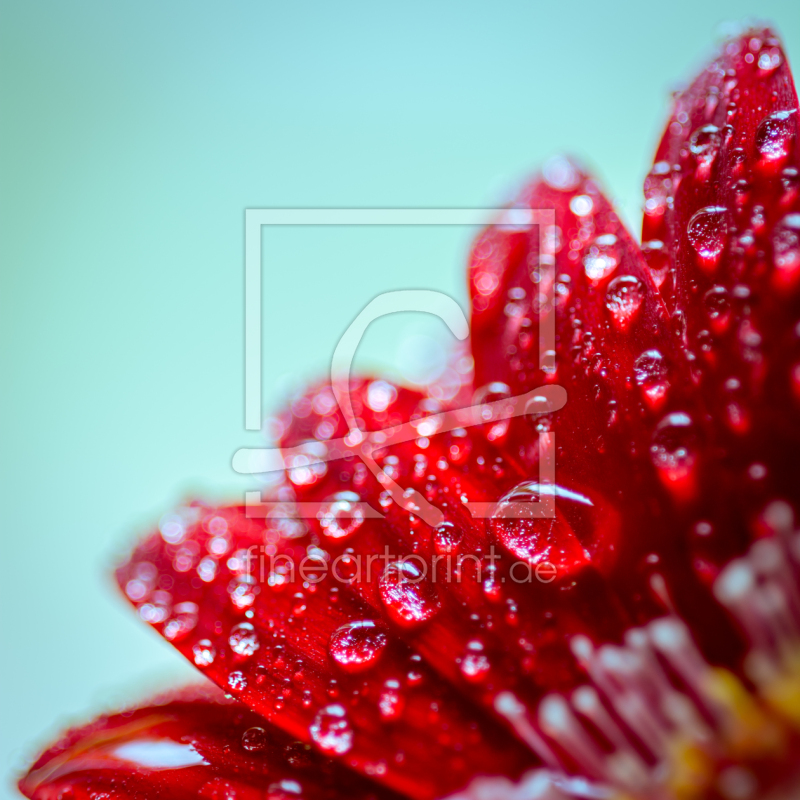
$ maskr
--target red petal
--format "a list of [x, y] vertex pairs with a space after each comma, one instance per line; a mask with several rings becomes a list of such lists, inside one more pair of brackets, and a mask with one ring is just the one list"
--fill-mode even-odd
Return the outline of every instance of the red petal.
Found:
[[[320, 569], [330, 557], [318, 536], [305, 534], [300, 522], [293, 521], [292, 539], [271, 520], [247, 519], [244, 507], [212, 508], [197, 506], [162, 524], [162, 530], [145, 541], [116, 573], [120, 584], [139, 609], [139, 613], [219, 685], [281, 729], [393, 789], [420, 798], [440, 796], [465, 785], [473, 775], [498, 770], [517, 775], [530, 759], [502, 730], [472, 708], [380, 623], [380, 617], [330, 574], [324, 577]], [[342, 574], [347, 565], [337, 561], [333, 574]], [[370, 553], [383, 552], [376, 542]]]
[[643, 237], [664, 242], [659, 259], [666, 258], [671, 274], [662, 288], [673, 315], [681, 347], [686, 350], [693, 376], [706, 407], [708, 449], [715, 453], [697, 516], [714, 530], [704, 536], [705, 566], [722, 563], [731, 552], [725, 542], [741, 542], [763, 531], [763, 511], [777, 500], [798, 501], [797, 451], [800, 441], [800, 201], [797, 95], [781, 44], [770, 30], [755, 30], [725, 44], [720, 54], [675, 101], [675, 108], [657, 152], [656, 163], [645, 183], [647, 201]]
[[331, 800], [342, 795], [359, 798], [391, 798], [395, 795], [362, 779], [290, 737], [238, 703], [225, 699], [220, 691], [210, 686], [179, 692], [120, 713], [105, 716], [84, 727], [69, 731], [60, 741], [41, 755], [18, 784], [21, 792], [33, 800], [87, 800], [103, 796], [129, 800], [136, 798], [166, 799], [247, 800], [285, 800], [301, 796], [307, 800]]

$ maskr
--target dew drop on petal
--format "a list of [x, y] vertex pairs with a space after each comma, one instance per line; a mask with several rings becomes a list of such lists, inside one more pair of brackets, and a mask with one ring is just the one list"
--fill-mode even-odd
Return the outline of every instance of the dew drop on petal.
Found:
[[404, 705], [400, 682], [395, 679], [387, 679], [384, 683], [379, 697], [378, 706], [382, 718], [386, 720], [391, 720], [396, 719], [401, 715]]
[[440, 603], [436, 586], [430, 582], [414, 561], [405, 560], [389, 563], [381, 576], [379, 583], [380, 594], [383, 603], [393, 621], [404, 626], [415, 626], [432, 618], [439, 611]]
[[227, 683], [229, 688], [235, 691], [243, 691], [247, 686], [247, 680], [242, 672], [237, 670], [232, 672], [228, 676]]
[[367, 669], [377, 663], [388, 642], [388, 637], [376, 622], [369, 620], [347, 623], [340, 627], [332, 634], [329, 646], [329, 652], [332, 659], [347, 672], [357, 672]]
[[657, 288], [661, 287], [669, 274], [670, 262], [669, 256], [663, 242], [655, 239], [643, 243], [642, 248], [642, 253], [646, 261], [650, 273]]
[[668, 388], [668, 368], [664, 357], [658, 349], [652, 349], [644, 352], [634, 361], [634, 377], [643, 394], [646, 403], [652, 409], [658, 408], [664, 401]]
[[172, 616], [165, 624], [162, 632], [164, 637], [170, 641], [175, 642], [182, 640], [196, 627], [198, 619], [198, 605], [192, 602], [184, 602], [175, 605], [172, 611]]
[[688, 414], [681, 412], [672, 412], [659, 422], [654, 432], [650, 448], [651, 459], [665, 485], [679, 497], [685, 497], [693, 493], [694, 485], [694, 469], [697, 458], [697, 436], [693, 421]]
[[234, 626], [231, 630], [228, 641], [232, 651], [238, 655], [245, 657], [251, 656], [259, 649], [260, 645], [258, 635], [251, 623], [243, 622]]
[[509, 417], [502, 418], [501, 412], [513, 409], [513, 401], [511, 397], [511, 389], [507, 384], [500, 382], [492, 382], [476, 390], [473, 396], [473, 406], [477, 407], [477, 413], [485, 423], [481, 427], [488, 441], [493, 442], [501, 442], [508, 433], [510, 422]]
[[338, 704], [331, 704], [321, 709], [317, 714], [309, 729], [310, 734], [313, 740], [322, 752], [337, 755], [343, 755], [351, 749], [353, 744], [353, 732], [346, 714], [345, 708]]
[[708, 270], [714, 269], [726, 245], [727, 235], [725, 216], [727, 209], [720, 206], [708, 206], [695, 213], [689, 222], [687, 232], [690, 243], [698, 256], [701, 266]]
[[619, 262], [619, 255], [617, 245], [617, 237], [613, 234], [604, 234], [597, 237], [589, 247], [583, 259], [584, 270], [588, 278], [593, 281], [598, 282], [609, 276], [616, 268]]
[[470, 682], [477, 683], [485, 679], [491, 667], [489, 660], [484, 651], [483, 644], [477, 640], [468, 642], [466, 654], [460, 660], [459, 668], [463, 676]]
[[263, 750], [267, 747], [268, 741], [265, 729], [260, 727], [250, 727], [242, 734], [242, 747], [249, 752], [258, 752]]
[[698, 176], [701, 180], [706, 178], [710, 167], [719, 152], [722, 139], [721, 132], [717, 126], [708, 124], [696, 129], [689, 140], [690, 151], [698, 166]]
[[345, 491], [336, 494], [328, 500], [321, 510], [318, 516], [323, 534], [331, 539], [340, 540], [351, 536], [362, 526], [364, 519], [364, 513], [359, 505], [360, 497], [353, 492]]
[[201, 639], [193, 645], [192, 652], [195, 665], [202, 668], [209, 666], [214, 662], [216, 655], [216, 649], [210, 640], [206, 639]]
[[615, 278], [609, 283], [606, 293], [605, 304], [617, 326], [621, 329], [626, 329], [636, 316], [644, 299], [644, 286], [638, 278], [632, 275], [623, 275]]
[[703, 306], [707, 317], [716, 331], [720, 331], [726, 327], [730, 318], [731, 305], [728, 291], [724, 286], [718, 285], [714, 285], [704, 294], [703, 301]]
[[780, 285], [787, 286], [793, 284], [800, 273], [800, 213], [792, 213], [787, 215], [776, 225], [773, 235], [773, 254], [777, 280]]
[[788, 157], [791, 152], [796, 136], [797, 121], [796, 116], [797, 110], [775, 112], [767, 117], [759, 124], [756, 134], [756, 149], [759, 155], [759, 165], [769, 167], [781, 163]]
[[452, 522], [445, 521], [436, 528], [433, 534], [433, 542], [437, 554], [443, 556], [455, 554], [463, 536], [463, 530]]

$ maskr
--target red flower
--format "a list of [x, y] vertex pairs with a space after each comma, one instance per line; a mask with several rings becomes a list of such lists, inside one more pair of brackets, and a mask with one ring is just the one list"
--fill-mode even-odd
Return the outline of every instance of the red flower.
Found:
[[[797, 97], [781, 46], [770, 31], [752, 31], [732, 42], [680, 96], [646, 182], [643, 246], [632, 239], [593, 180], [567, 159], [553, 159], [513, 203], [516, 209], [555, 209], [556, 226], [545, 235], [513, 213], [478, 236], [469, 266], [476, 403], [489, 410], [540, 386], [564, 386], [569, 398], [562, 409], [440, 432], [435, 386], [427, 396], [380, 381], [353, 382], [353, 408], [361, 431], [386, 431], [413, 420], [414, 438], [396, 436], [378, 443], [376, 475], [357, 459], [314, 460], [349, 429], [328, 386], [296, 399], [280, 423], [285, 448], [312, 441], [272, 493], [265, 520], [240, 507], [189, 506], [168, 517], [116, 573], [136, 611], [235, 701], [210, 688], [159, 700], [78, 729], [40, 757], [19, 787], [30, 798], [168, 797], [245, 798], [387, 797], [554, 798], [572, 797], [749, 798], [792, 789], [800, 759], [800, 534], [794, 529], [794, 506], [800, 497], [800, 194]], [[539, 315], [555, 314], [555, 367], [539, 368]], [[556, 516], [512, 518], [503, 510], [522, 500], [555, 503]], [[296, 501], [319, 503], [316, 520], [301, 520], [279, 508]], [[422, 503], [440, 509], [444, 520], [434, 528], [423, 521]], [[540, 466], [556, 460], [556, 485], [540, 481]], [[467, 503], [493, 508], [489, 519], [472, 515]], [[555, 307], [541, 306], [551, 288]]]

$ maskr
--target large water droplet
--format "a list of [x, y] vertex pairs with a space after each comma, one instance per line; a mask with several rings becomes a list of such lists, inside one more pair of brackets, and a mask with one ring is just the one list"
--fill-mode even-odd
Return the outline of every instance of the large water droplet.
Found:
[[491, 666], [490, 662], [484, 651], [483, 643], [477, 640], [471, 640], [467, 646], [467, 652], [460, 660], [459, 668], [463, 676], [469, 681], [475, 683], [483, 681], [489, 673]]
[[196, 627], [198, 619], [198, 606], [192, 602], [183, 602], [174, 606], [172, 613], [172, 617], [166, 622], [162, 631], [163, 636], [170, 641], [175, 642], [182, 640]]
[[301, 800], [303, 795], [302, 787], [300, 783], [291, 779], [283, 779], [273, 783], [268, 786], [265, 800]]
[[[548, 564], [554, 565], [557, 572], [564, 574], [590, 562], [590, 557], [577, 538], [573, 530], [562, 514], [556, 512], [554, 506], [548, 510], [548, 500], [554, 504], [555, 498], [591, 506], [592, 502], [588, 498], [560, 486], [527, 481], [520, 484], [503, 496], [497, 504], [490, 522], [491, 529], [506, 549], [518, 558], [531, 565]], [[548, 517], [545, 513], [554, 514]]]
[[655, 349], [645, 351], [634, 361], [634, 377], [641, 390], [646, 403], [652, 409], [658, 408], [664, 401], [668, 388], [668, 369], [665, 359], [661, 352]]
[[669, 273], [670, 263], [669, 255], [662, 241], [658, 240], [651, 240], [643, 243], [642, 248], [642, 252], [654, 282], [657, 288], [661, 288]]
[[247, 622], [243, 622], [234, 626], [231, 630], [228, 641], [230, 646], [234, 653], [241, 656], [246, 657], [252, 656], [259, 648], [260, 644], [258, 636], [252, 624]]
[[348, 672], [356, 672], [364, 670], [376, 664], [388, 642], [388, 637], [375, 621], [366, 620], [346, 624], [337, 629], [331, 636], [329, 651], [332, 659], [340, 666]]
[[358, 495], [352, 492], [347, 491], [334, 494], [322, 508], [318, 516], [323, 534], [332, 539], [344, 539], [349, 537], [360, 528], [364, 520], [364, 513], [359, 505], [360, 499]]
[[510, 421], [509, 417], [497, 419], [498, 413], [505, 409], [511, 410], [513, 406], [510, 387], [506, 384], [501, 382], [493, 382], [476, 390], [473, 397], [473, 406], [478, 407], [478, 413], [485, 422], [481, 427], [487, 439], [491, 442], [497, 442], [502, 441], [508, 432]]
[[697, 177], [701, 180], [707, 179], [711, 166], [719, 151], [722, 138], [720, 130], [714, 125], [709, 124], [696, 129], [689, 140], [690, 151], [697, 164]]
[[674, 412], [667, 415], [657, 426], [654, 432], [650, 449], [651, 459], [665, 485], [677, 495], [685, 497], [694, 492], [694, 469], [697, 457], [697, 436], [692, 419], [688, 414], [681, 412]]
[[606, 293], [605, 304], [617, 326], [623, 330], [627, 328], [638, 313], [644, 299], [644, 285], [638, 278], [632, 275], [623, 275], [615, 278], [609, 283]]
[[703, 305], [705, 312], [715, 331], [719, 333], [726, 328], [730, 320], [730, 314], [731, 306], [728, 291], [724, 286], [717, 285], [710, 288], [705, 294], [703, 298]]
[[395, 679], [387, 679], [384, 684], [379, 699], [379, 709], [381, 716], [385, 719], [389, 720], [398, 718], [402, 712], [404, 706], [404, 702], [399, 681]]
[[792, 285], [800, 274], [800, 213], [787, 214], [776, 226], [773, 235], [773, 251], [777, 280], [780, 285], [787, 286]]
[[756, 132], [756, 149], [759, 155], [759, 165], [763, 167], [772, 167], [781, 163], [790, 155], [796, 136], [797, 121], [796, 116], [796, 109], [792, 110], [776, 112], [762, 120]]
[[433, 541], [437, 554], [442, 555], [448, 555], [456, 553], [461, 540], [463, 537], [463, 530], [451, 522], [445, 521], [435, 529], [433, 536]]
[[192, 651], [193, 655], [193, 660], [196, 666], [203, 668], [209, 666], [214, 662], [216, 655], [216, 649], [210, 640], [206, 639], [201, 639], [193, 645]]
[[338, 704], [331, 704], [321, 709], [317, 714], [309, 729], [312, 739], [323, 752], [336, 755], [343, 755], [351, 749], [353, 744], [353, 732], [346, 714], [344, 707]]
[[598, 282], [610, 275], [616, 268], [619, 262], [618, 244], [617, 237], [613, 234], [605, 234], [597, 237], [589, 248], [583, 259], [584, 270], [588, 278], [593, 281]]
[[708, 206], [695, 213], [689, 222], [687, 230], [689, 241], [697, 254], [701, 265], [708, 270], [713, 269], [717, 264], [726, 244], [727, 234], [725, 216], [727, 209], [720, 206]]
[[265, 729], [260, 727], [250, 727], [242, 734], [242, 747], [249, 752], [258, 752], [263, 750], [267, 747], [268, 739]]
[[439, 609], [440, 603], [436, 587], [412, 560], [390, 562], [381, 576], [379, 584], [381, 598], [391, 618], [400, 625], [407, 626], [417, 625], [433, 617]]

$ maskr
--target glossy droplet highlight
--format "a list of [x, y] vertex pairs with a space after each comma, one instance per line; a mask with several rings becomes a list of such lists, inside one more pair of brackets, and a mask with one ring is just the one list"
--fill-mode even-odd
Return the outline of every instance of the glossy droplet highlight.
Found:
[[214, 662], [216, 655], [216, 649], [210, 640], [206, 639], [201, 639], [193, 645], [192, 652], [194, 664], [202, 669], [209, 666]]
[[331, 539], [340, 540], [351, 536], [362, 526], [364, 519], [364, 513], [359, 504], [360, 500], [359, 496], [352, 492], [340, 492], [333, 496], [320, 512], [319, 517], [320, 524], [323, 534]]
[[698, 445], [696, 433], [692, 418], [684, 412], [674, 412], [667, 415], [657, 426], [654, 432], [650, 449], [651, 460], [658, 471], [664, 485], [678, 497], [685, 499], [694, 494], [695, 472]]
[[[557, 513], [554, 502], [557, 497], [591, 506], [591, 502], [585, 497], [560, 486], [524, 481], [502, 497], [496, 506], [490, 524], [490, 528], [505, 548], [519, 559], [533, 566], [545, 564], [553, 565], [559, 576], [565, 575], [589, 563], [590, 557], [577, 538], [573, 530], [562, 514]], [[524, 571], [519, 570], [520, 577]]]
[[411, 627], [422, 623], [432, 618], [439, 611], [440, 603], [436, 586], [429, 581], [422, 569], [427, 569], [421, 559], [394, 562], [388, 565], [381, 576], [379, 586], [382, 602], [393, 621], [404, 626]]
[[663, 242], [656, 239], [643, 243], [642, 248], [642, 253], [645, 259], [652, 278], [657, 288], [661, 288], [669, 274], [670, 262], [669, 256]]
[[777, 112], [767, 117], [760, 123], [756, 133], [756, 147], [759, 157], [759, 165], [763, 167], [773, 167], [781, 164], [791, 153], [796, 137], [797, 120], [796, 115], [796, 109]]
[[232, 651], [238, 655], [245, 657], [251, 656], [259, 649], [260, 645], [258, 636], [252, 624], [245, 622], [236, 625], [231, 630], [228, 642]]
[[711, 167], [719, 151], [722, 139], [721, 132], [717, 126], [709, 124], [696, 129], [689, 140], [690, 151], [697, 165], [698, 178], [704, 180], [708, 175]]
[[265, 729], [260, 727], [251, 727], [244, 732], [242, 736], [242, 747], [249, 752], [258, 752], [264, 750], [268, 743], [267, 735]]
[[490, 671], [491, 665], [489, 660], [485, 653], [483, 643], [477, 640], [468, 642], [466, 654], [460, 660], [459, 668], [462, 674], [469, 682], [478, 683], [484, 680]]
[[588, 278], [593, 281], [598, 282], [609, 276], [616, 268], [619, 262], [618, 245], [617, 237], [613, 234], [605, 234], [597, 237], [589, 248], [583, 259], [584, 270]]
[[388, 643], [388, 637], [376, 622], [367, 620], [350, 623], [343, 625], [332, 634], [329, 646], [329, 652], [332, 659], [347, 672], [358, 672], [369, 668], [377, 662]]
[[313, 740], [322, 752], [334, 755], [343, 755], [351, 749], [353, 744], [353, 732], [346, 714], [344, 707], [338, 704], [331, 704], [321, 709], [317, 714], [309, 729], [310, 734]]
[[605, 303], [615, 324], [621, 329], [626, 329], [636, 317], [644, 299], [644, 285], [638, 278], [632, 275], [617, 276], [609, 283], [606, 293]]
[[727, 234], [725, 217], [727, 209], [720, 206], [710, 206], [702, 209], [693, 215], [688, 225], [687, 232], [689, 241], [697, 255], [700, 265], [707, 270], [713, 269], [717, 264], [726, 244]]
[[639, 356], [634, 363], [634, 378], [642, 393], [643, 397], [649, 408], [654, 409], [660, 407], [666, 396], [668, 388], [668, 368], [662, 353], [656, 349], [646, 351]]
[[776, 226], [773, 235], [773, 255], [777, 282], [784, 287], [792, 286], [800, 274], [800, 213], [787, 214]]
[[463, 536], [463, 530], [451, 522], [445, 521], [435, 529], [433, 536], [433, 541], [435, 549], [438, 555], [446, 555], [455, 554]]
[[478, 408], [479, 417], [486, 422], [481, 427], [488, 441], [497, 442], [502, 441], [508, 432], [510, 421], [508, 417], [497, 419], [501, 411], [513, 409], [512, 393], [510, 388], [507, 384], [500, 382], [493, 382], [476, 390], [473, 396], [473, 405]]

